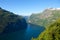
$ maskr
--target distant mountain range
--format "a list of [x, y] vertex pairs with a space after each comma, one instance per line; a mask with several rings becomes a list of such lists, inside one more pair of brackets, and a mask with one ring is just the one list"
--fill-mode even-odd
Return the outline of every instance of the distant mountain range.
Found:
[[53, 22], [58, 18], [60, 18], [60, 8], [49, 8], [45, 9], [43, 12], [36, 14], [32, 14], [29, 19], [29, 23], [37, 24], [38, 25], [42, 26], [46, 26]]

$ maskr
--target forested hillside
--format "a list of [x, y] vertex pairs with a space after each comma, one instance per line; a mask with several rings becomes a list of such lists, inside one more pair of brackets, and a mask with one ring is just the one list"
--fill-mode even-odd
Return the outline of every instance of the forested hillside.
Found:
[[45, 31], [41, 33], [38, 37], [34, 39], [33, 37], [32, 40], [60, 40], [60, 19], [57, 19], [55, 22], [51, 23], [47, 29], [45, 30], [43, 30]]
[[0, 33], [4, 32], [8, 33], [6, 32], [12, 32], [24, 29], [26, 29], [27, 25], [26, 20], [21, 16], [20, 16], [8, 11], [1, 8], [0, 9]]

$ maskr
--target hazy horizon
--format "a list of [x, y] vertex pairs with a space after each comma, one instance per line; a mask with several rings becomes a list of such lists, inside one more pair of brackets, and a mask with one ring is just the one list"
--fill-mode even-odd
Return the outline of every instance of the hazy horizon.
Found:
[[0, 7], [2, 7], [2, 8], [12, 12], [19, 15], [27, 16], [32, 14], [33, 13], [38, 13], [42, 11], [47, 8], [60, 8], [60, 0], [0, 0]]

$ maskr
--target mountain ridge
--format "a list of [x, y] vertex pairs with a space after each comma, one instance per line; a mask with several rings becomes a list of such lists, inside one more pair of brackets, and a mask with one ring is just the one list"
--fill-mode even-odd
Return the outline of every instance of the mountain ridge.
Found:
[[[46, 8], [48, 9], [46, 9], [42, 12], [38, 14], [32, 14], [29, 19], [30, 23], [37, 24], [37, 25], [46, 26], [54, 21], [58, 18], [60, 17], [60, 8]], [[56, 9], [54, 10], [50, 10], [52, 9]], [[55, 10], [57, 9], [59, 10]]]

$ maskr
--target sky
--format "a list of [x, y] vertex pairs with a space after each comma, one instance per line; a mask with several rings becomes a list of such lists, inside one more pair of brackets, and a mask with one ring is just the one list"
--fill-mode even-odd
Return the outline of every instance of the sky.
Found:
[[28, 16], [32, 14], [33, 13], [38, 13], [42, 11], [47, 8], [60, 8], [60, 0], [0, 0], [0, 7], [4, 9], [14, 13], [19, 15]]

